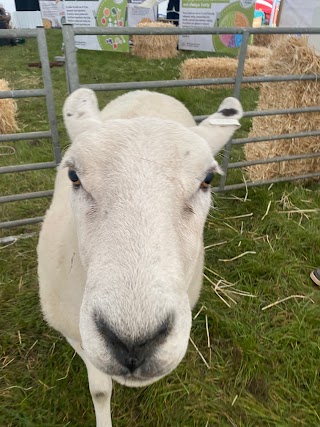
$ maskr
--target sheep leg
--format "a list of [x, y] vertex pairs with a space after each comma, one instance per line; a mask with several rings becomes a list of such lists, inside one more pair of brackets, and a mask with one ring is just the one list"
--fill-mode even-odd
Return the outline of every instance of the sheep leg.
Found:
[[93, 365], [88, 359], [81, 347], [80, 343], [68, 338], [66, 339], [69, 343], [79, 355], [85, 363], [87, 370], [90, 391], [92, 398], [95, 410], [96, 418], [96, 427], [112, 427], [111, 414], [111, 409], [110, 405], [112, 389], [112, 382], [111, 377], [105, 374], [97, 369]]

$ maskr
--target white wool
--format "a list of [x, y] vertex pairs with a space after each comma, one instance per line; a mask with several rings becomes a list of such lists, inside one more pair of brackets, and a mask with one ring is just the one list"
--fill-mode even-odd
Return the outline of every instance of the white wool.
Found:
[[[111, 427], [110, 402], [112, 386], [111, 378], [127, 386], [141, 386], [149, 384], [168, 374], [180, 363], [187, 349], [191, 325], [191, 311], [199, 297], [202, 281], [204, 255], [203, 242], [203, 229], [211, 202], [211, 195], [204, 182], [211, 173], [221, 171], [212, 156], [223, 147], [238, 127], [242, 112], [241, 104], [234, 98], [227, 98], [215, 113], [197, 127], [190, 113], [182, 103], [169, 96], [146, 91], [131, 92], [118, 98], [99, 112], [95, 94], [87, 89], [79, 89], [66, 100], [64, 108], [65, 124], [72, 142], [58, 170], [52, 204], [45, 217], [38, 245], [38, 268], [41, 304], [44, 316], [50, 325], [64, 335], [87, 365], [90, 390], [96, 411], [97, 427]], [[71, 178], [77, 182], [73, 185], [68, 178], [68, 171], [72, 171]]]

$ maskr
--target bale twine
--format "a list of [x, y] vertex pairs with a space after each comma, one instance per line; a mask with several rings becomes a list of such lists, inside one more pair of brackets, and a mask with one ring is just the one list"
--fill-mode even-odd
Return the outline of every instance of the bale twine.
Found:
[[[180, 67], [180, 79], [197, 79], [220, 78], [235, 78], [238, 65], [238, 60], [233, 58], [223, 57], [210, 57], [208, 58], [200, 58], [188, 59], [183, 62]], [[267, 59], [257, 58], [251, 58], [246, 60], [244, 70], [244, 76], [249, 77], [262, 75], [264, 72], [264, 67]], [[230, 88], [234, 85], [228, 84], [220, 85], [196, 86], [195, 88]], [[257, 84], [249, 84], [245, 86], [257, 86]]]
[[[177, 56], [178, 52], [177, 48], [178, 40], [178, 36], [174, 35], [133, 35], [133, 47], [132, 51], [134, 55], [138, 56], [145, 59], [153, 59], [172, 58]], [[176, 28], [173, 24], [168, 23], [154, 22], [140, 22], [136, 27], [145, 28]]]
[[[5, 134], [15, 132], [18, 128], [16, 121], [16, 117], [17, 105], [15, 99], [0, 99], [0, 134]], [[4, 79], [0, 79], [0, 91], [8, 91], [10, 90], [8, 82]]]
[[[279, 38], [278, 43], [274, 45], [273, 51], [267, 62], [265, 70], [267, 75], [304, 74], [310, 74], [319, 73], [320, 67], [320, 57], [316, 55], [314, 49], [308, 45], [308, 37], [293, 37]], [[298, 81], [294, 82], [262, 83], [258, 105], [258, 110], [274, 109], [295, 108], [320, 105], [320, 83], [315, 81]], [[309, 131], [320, 129], [320, 112], [311, 113], [293, 114], [259, 117], [254, 117], [249, 137], [253, 137]], [[244, 148], [246, 160], [264, 159], [287, 155], [295, 155], [316, 152], [320, 152], [320, 137], [306, 137], [291, 139], [270, 141], [266, 142], [246, 144]], [[292, 176], [314, 172], [320, 170], [320, 158], [286, 161], [247, 167], [247, 174], [250, 180], [254, 181], [284, 176]]]

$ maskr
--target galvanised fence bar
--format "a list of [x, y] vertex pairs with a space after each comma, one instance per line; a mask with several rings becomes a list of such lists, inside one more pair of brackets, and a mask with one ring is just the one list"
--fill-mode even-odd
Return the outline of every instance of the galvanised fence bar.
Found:
[[[320, 28], [173, 28], [76, 28], [68, 24], [63, 26], [63, 37], [65, 52], [66, 73], [68, 88], [70, 93], [81, 87], [91, 88], [96, 91], [108, 91], [181, 87], [234, 84], [233, 95], [239, 99], [241, 84], [248, 83], [306, 81], [315, 81], [319, 79], [320, 74], [247, 77], [243, 76], [247, 48], [252, 34], [320, 34]], [[133, 82], [90, 84], [80, 84], [76, 52], [75, 35], [175, 35], [228, 34], [239, 34], [243, 35], [239, 55], [238, 69], [235, 78], [219, 78]], [[51, 138], [55, 159], [51, 162], [1, 167], [0, 173], [11, 173], [23, 171], [51, 168], [55, 167], [61, 160], [61, 154], [54, 108], [54, 103], [44, 28], [40, 28], [36, 30], [1, 30], [2, 37], [36, 37], [38, 41], [40, 57], [42, 65], [44, 84], [44, 89], [24, 90], [18, 90], [7, 92], [0, 92], [0, 98], [18, 98], [46, 96], [48, 116], [51, 130], [44, 132], [35, 132], [6, 135], [0, 135], [0, 142], [23, 140], [37, 138]], [[320, 176], [320, 171], [303, 175], [289, 176], [254, 182], [241, 182], [227, 186], [228, 171], [252, 165], [316, 157], [320, 157], [320, 152], [290, 156], [284, 156], [251, 161], [230, 162], [230, 158], [232, 147], [242, 144], [283, 139], [313, 136], [320, 136], [320, 130], [313, 131], [269, 136], [257, 138], [241, 138], [230, 140], [226, 147], [222, 164], [225, 174], [220, 180], [219, 186], [212, 190], [216, 192], [229, 191], [261, 185]], [[244, 113], [244, 117], [268, 116], [275, 115], [320, 112], [320, 106], [279, 109], [257, 111], [248, 111]], [[0, 203], [31, 199], [51, 196], [53, 191], [40, 191], [38, 192], [4, 196], [0, 197]], [[0, 229], [16, 227], [37, 223], [41, 221], [43, 217], [36, 217], [0, 223]], [[195, 121], [200, 122], [208, 116], [195, 116]]]
[[[315, 81], [319, 79], [320, 74], [303, 75], [296, 75], [244, 77], [243, 75], [247, 49], [251, 35], [258, 34], [299, 34], [303, 35], [312, 34], [320, 34], [320, 28], [194, 28], [75, 28], [70, 25], [65, 25], [63, 29], [67, 70], [68, 86], [70, 93], [82, 86], [97, 91], [107, 91], [164, 88], [232, 84], [234, 85], [233, 96], [239, 99], [241, 84], [251, 83], [305, 81]], [[238, 60], [238, 66], [235, 78], [211, 78], [205, 79], [171, 80], [134, 82], [90, 84], [80, 84], [76, 55], [75, 35], [173, 35], [232, 34], [239, 34], [243, 35]], [[272, 135], [259, 138], [241, 138], [230, 140], [225, 149], [222, 165], [224, 172], [218, 187], [212, 189], [216, 192], [221, 192], [279, 182], [303, 179], [320, 176], [320, 171], [301, 175], [291, 176], [251, 182], [242, 182], [238, 184], [227, 185], [228, 170], [242, 168], [253, 165], [277, 162], [288, 160], [306, 159], [320, 156], [320, 151], [311, 154], [291, 155], [251, 161], [244, 161], [231, 163], [230, 158], [232, 147], [240, 144], [315, 136], [320, 136], [320, 128], [313, 131], [287, 134], [283, 135]], [[253, 111], [245, 112], [244, 117], [251, 117], [286, 114], [320, 112], [320, 105], [315, 107], [293, 108], [274, 110]], [[196, 116], [195, 121], [200, 122], [208, 116]]]
[[[36, 29], [15, 29], [1, 30], [1, 38], [37, 38], [39, 57], [41, 63], [43, 83], [43, 89], [32, 89], [5, 91], [0, 91], [0, 99], [4, 99], [13, 98], [17, 99], [39, 97], [45, 97], [49, 126], [49, 130], [45, 131], [27, 132], [0, 135], [0, 142], [17, 141], [45, 138], [51, 139], [53, 154], [53, 161], [48, 162], [6, 166], [0, 167], [0, 174], [14, 173], [52, 168], [54, 168], [61, 162], [61, 152], [55, 111], [54, 100], [50, 69], [46, 39], [45, 29], [41, 27]], [[52, 196], [53, 190], [42, 191], [19, 194], [0, 196], [0, 203], [6, 203], [18, 201]], [[43, 217], [34, 217], [8, 221], [4, 222], [0, 222], [0, 229], [7, 229], [41, 222]]]

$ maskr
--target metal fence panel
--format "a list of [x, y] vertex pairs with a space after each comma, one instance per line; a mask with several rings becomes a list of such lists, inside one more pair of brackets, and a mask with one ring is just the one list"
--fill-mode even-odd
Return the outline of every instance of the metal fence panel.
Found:
[[[38, 47], [39, 57], [41, 63], [43, 83], [43, 89], [30, 89], [6, 91], [0, 91], [0, 99], [6, 99], [10, 98], [19, 99], [23, 98], [44, 97], [46, 102], [46, 106], [49, 125], [49, 130], [36, 132], [25, 132], [0, 135], [0, 142], [14, 142], [22, 140], [28, 140], [40, 138], [46, 138], [51, 139], [54, 159], [50, 162], [16, 165], [6, 166], [0, 167], [0, 174], [15, 173], [20, 172], [41, 170], [42, 169], [54, 168], [61, 162], [61, 152], [55, 111], [53, 91], [45, 30], [44, 28], [39, 28], [35, 29], [29, 29], [1, 30], [1, 38], [36, 38]], [[21, 194], [16, 194], [0, 197], [0, 203], [7, 203], [11, 202], [52, 196], [52, 191], [47, 191], [33, 192]], [[0, 229], [5, 229], [28, 225], [37, 223], [41, 221], [41, 217], [35, 218], [26, 218], [18, 220], [12, 220], [4, 222], [0, 222]]]
[[[127, 28], [76, 28], [66, 23], [63, 27], [63, 36], [67, 85], [70, 93], [81, 87], [85, 87], [97, 91], [108, 91], [163, 88], [233, 84], [233, 96], [239, 98], [242, 84], [247, 83], [305, 81], [314, 81], [320, 78], [320, 74], [247, 77], [243, 77], [247, 49], [251, 34], [320, 34], [320, 28]], [[171, 80], [89, 84], [80, 84], [76, 52], [75, 35], [173, 35], [225, 34], [242, 34], [242, 43], [240, 48], [237, 72], [235, 78], [218, 78], [183, 80]], [[54, 160], [50, 162], [0, 167], [0, 174], [44, 169], [56, 167], [61, 159], [61, 153], [55, 112], [52, 86], [45, 33], [43, 27], [35, 30], [1, 30], [1, 37], [37, 37], [44, 85], [44, 89], [4, 91], [0, 93], [0, 99], [6, 98], [45, 97], [50, 127], [50, 131], [40, 132], [19, 133], [8, 135], [0, 135], [0, 142], [39, 138], [51, 138], [54, 155]], [[301, 175], [282, 177], [254, 182], [241, 182], [227, 186], [228, 171], [252, 165], [318, 157], [320, 153], [302, 154], [250, 161], [230, 162], [232, 147], [242, 144], [276, 140], [320, 135], [320, 130], [252, 138], [241, 138], [230, 140], [226, 146], [222, 164], [225, 175], [221, 177], [219, 186], [212, 190], [218, 192], [235, 190], [267, 184], [311, 178], [320, 176], [320, 172]], [[244, 117], [250, 117], [319, 112], [320, 106], [244, 112]], [[0, 197], [0, 203], [9, 203], [15, 201], [32, 199], [51, 196], [53, 191], [39, 191], [37, 192], [18, 194]], [[0, 223], [0, 228], [4, 229], [41, 222], [43, 217], [36, 217]], [[196, 116], [195, 121], [200, 122], [208, 116]]]
[[[233, 96], [239, 98], [242, 84], [247, 83], [304, 81], [315, 81], [320, 78], [320, 74], [246, 77], [243, 76], [247, 49], [251, 35], [256, 34], [298, 34], [302, 35], [311, 34], [320, 34], [320, 28], [207, 28], [86, 28], [75, 28], [70, 25], [64, 25], [63, 30], [65, 49], [68, 85], [70, 93], [82, 86], [97, 91], [108, 91], [163, 88], [230, 84], [234, 84]], [[172, 80], [114, 83], [80, 84], [75, 45], [75, 35], [177, 35], [224, 34], [239, 34], [243, 36], [238, 59], [238, 66], [235, 78], [196, 79], [189, 80]], [[230, 140], [225, 148], [222, 164], [224, 174], [220, 179], [219, 187], [212, 188], [216, 192], [222, 192], [267, 184], [304, 179], [320, 176], [318, 172], [301, 175], [282, 177], [254, 182], [242, 182], [238, 184], [227, 185], [228, 171], [232, 169], [242, 168], [251, 165], [280, 162], [286, 160], [293, 160], [320, 157], [320, 152], [290, 156], [284, 156], [261, 160], [236, 162], [230, 163], [231, 147], [242, 144], [293, 138], [300, 138], [320, 135], [320, 130], [312, 131], [252, 138], [241, 138]], [[320, 111], [320, 106], [307, 107], [245, 112], [244, 117], [252, 117], [285, 114], [292, 114], [314, 112]], [[200, 122], [208, 116], [196, 116], [195, 121]]]

